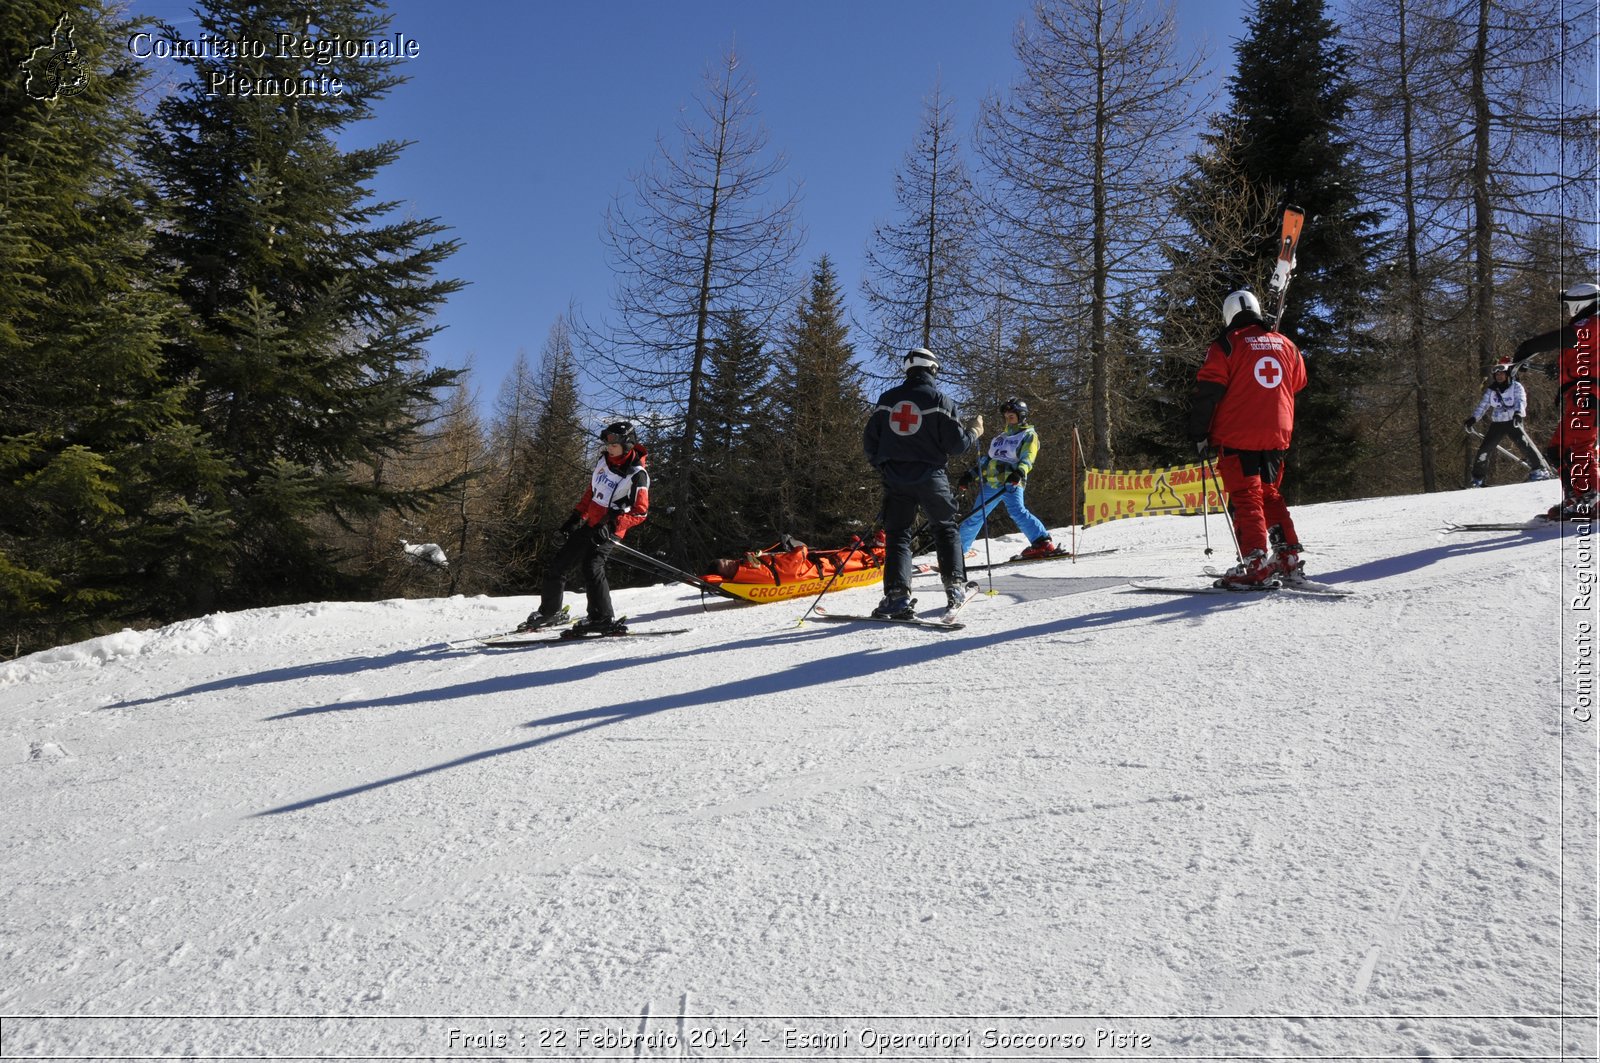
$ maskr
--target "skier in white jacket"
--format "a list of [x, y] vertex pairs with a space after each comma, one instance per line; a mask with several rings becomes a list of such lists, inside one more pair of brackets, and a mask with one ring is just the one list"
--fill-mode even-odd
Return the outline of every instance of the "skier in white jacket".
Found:
[[1508, 436], [1522, 451], [1531, 470], [1528, 480], [1533, 481], [1544, 480], [1549, 476], [1536, 449], [1522, 428], [1526, 414], [1527, 396], [1522, 384], [1514, 379], [1511, 364], [1504, 360], [1494, 367], [1490, 383], [1472, 416], [1466, 420], [1465, 427], [1470, 430], [1485, 413], [1489, 413], [1491, 424], [1482, 439], [1473, 462], [1471, 487], [1485, 486], [1489, 457], [1497, 445]]

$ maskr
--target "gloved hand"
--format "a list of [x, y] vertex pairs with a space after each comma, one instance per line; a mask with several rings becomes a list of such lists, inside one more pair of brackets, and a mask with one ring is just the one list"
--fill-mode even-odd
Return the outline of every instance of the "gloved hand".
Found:
[[590, 534], [596, 546], [605, 546], [615, 541], [613, 527], [610, 519], [592, 528]]
[[1202, 462], [1207, 461], [1214, 455], [1209, 440], [1203, 439], [1194, 441], [1195, 450], [1197, 455]]
[[1476, 418], [1469, 417], [1464, 422], [1464, 428], [1470, 430], [1476, 423]]
[[1017, 486], [1023, 484], [1023, 478], [1019, 472], [1014, 471], [1007, 476], [1006, 483], [1009, 486]]
[[958, 480], [957, 485], [958, 490], [965, 491], [970, 488], [975, 478], [973, 472], [969, 470], [962, 475]]
[[1512, 422], [1514, 428], [1521, 428], [1523, 421], [1523, 415], [1519, 413], [1513, 415]]
[[979, 414], [972, 423], [971, 428], [974, 434], [978, 436], [982, 436], [984, 432], [984, 424], [983, 417]]
[[566, 536], [573, 534], [583, 523], [583, 519], [580, 514], [574, 512], [568, 518], [560, 527], [560, 533]]

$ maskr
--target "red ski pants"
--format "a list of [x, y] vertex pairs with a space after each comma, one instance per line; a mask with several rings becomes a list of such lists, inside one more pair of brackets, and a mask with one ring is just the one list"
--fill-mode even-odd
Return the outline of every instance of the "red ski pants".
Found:
[[1247, 557], [1254, 551], [1269, 552], [1268, 528], [1272, 525], [1280, 525], [1285, 541], [1290, 544], [1299, 544], [1299, 538], [1288, 509], [1279, 491], [1284, 476], [1284, 453], [1280, 451], [1242, 451], [1224, 449], [1216, 466], [1228, 495], [1240, 553]]
[[1600, 429], [1597, 425], [1593, 385], [1580, 382], [1572, 391], [1564, 404], [1562, 419], [1551, 439], [1549, 452], [1560, 470], [1567, 497], [1578, 497], [1600, 488], [1600, 471], [1595, 467], [1600, 456]]

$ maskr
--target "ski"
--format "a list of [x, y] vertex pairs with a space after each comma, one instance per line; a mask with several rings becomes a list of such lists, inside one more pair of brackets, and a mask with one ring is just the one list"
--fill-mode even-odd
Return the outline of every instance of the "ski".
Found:
[[953, 631], [962, 629], [964, 624], [957, 622], [947, 622], [919, 618], [897, 619], [867, 615], [856, 615], [823, 613], [818, 611], [813, 613], [812, 619], [839, 622], [868, 622], [907, 627], [914, 627], [944, 631]]
[[1519, 523], [1504, 522], [1498, 523], [1465, 523], [1445, 522], [1442, 531], [1446, 533], [1484, 531], [1527, 531], [1551, 526], [1561, 522], [1553, 521], [1542, 514], [1527, 522]]
[[520, 633], [516, 629], [471, 637], [447, 642], [436, 648], [457, 649], [487, 643], [491, 640], [506, 638]]
[[[1296, 591], [1304, 593], [1340, 596], [1348, 596], [1356, 593], [1351, 589], [1330, 584], [1308, 580], [1293, 582], [1279, 579], [1280, 589], [1288, 591]], [[1203, 571], [1206, 576], [1216, 578], [1223, 576], [1228, 570], [1207, 565]]]
[[1304, 212], [1298, 206], [1286, 205], [1282, 219], [1282, 227], [1276, 264], [1269, 285], [1270, 296], [1272, 304], [1269, 327], [1275, 332], [1283, 315], [1288, 285], [1296, 263], [1296, 251], [1304, 219]]
[[1245, 597], [1280, 589], [1282, 585], [1278, 580], [1269, 580], [1264, 583], [1242, 588], [1229, 587], [1220, 585], [1216, 582], [1161, 582], [1131, 581], [1128, 586], [1133, 590], [1151, 593], [1186, 594], [1212, 594]]
[[[1042, 557], [1025, 558], [1019, 554], [1004, 560], [987, 563], [970, 563], [963, 566], [966, 572], [984, 571], [1017, 564], [1026, 564], [1044, 561], [1067, 559], [1069, 560], [1118, 552], [1119, 548], [1106, 548], [1089, 551], [1081, 551], [1075, 554], [1068, 550], [1061, 550]], [[939, 570], [937, 566], [932, 564], [923, 564], [914, 567], [914, 575], [938, 574]]]
[[501, 636], [492, 636], [478, 641], [479, 645], [490, 648], [523, 647], [537, 645], [605, 640], [623, 640], [636, 638], [670, 636], [686, 633], [689, 629], [664, 629], [666, 630], [634, 631], [583, 634], [569, 631], [554, 635], [542, 634], [534, 632], [514, 632]]
[[939, 622], [947, 626], [955, 625], [957, 616], [967, 603], [979, 594], [979, 584], [975, 581], [969, 581], [964, 584], [962, 598], [953, 605], [949, 606], [941, 617]]

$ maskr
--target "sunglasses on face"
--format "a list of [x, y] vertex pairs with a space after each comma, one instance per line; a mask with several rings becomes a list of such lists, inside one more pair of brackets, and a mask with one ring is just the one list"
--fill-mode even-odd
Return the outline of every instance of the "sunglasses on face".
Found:
[[616, 433], [607, 433], [601, 438], [606, 445], [615, 445], [626, 446], [626, 437]]

